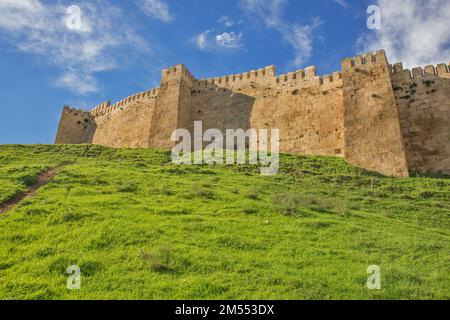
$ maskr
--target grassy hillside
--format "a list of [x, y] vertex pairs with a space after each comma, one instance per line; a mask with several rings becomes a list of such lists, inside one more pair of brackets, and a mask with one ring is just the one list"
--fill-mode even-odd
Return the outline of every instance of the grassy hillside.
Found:
[[[249, 166], [177, 166], [171, 165], [168, 153], [154, 150], [121, 150], [84, 146], [1, 146], [0, 151], [0, 204], [33, 184], [38, 173], [63, 163], [67, 164], [53, 181], [41, 188], [35, 198], [23, 200], [15, 209], [0, 217], [0, 299], [120, 299], [377, 299], [450, 298], [450, 179], [422, 177], [404, 179], [381, 177], [350, 166], [340, 159], [319, 157], [281, 156], [281, 173], [272, 177], [261, 177], [257, 168]], [[70, 292], [66, 287], [66, 268], [73, 264], [79, 265], [82, 275], [82, 290]], [[382, 270], [382, 290], [367, 290], [368, 265], [379, 265]]]

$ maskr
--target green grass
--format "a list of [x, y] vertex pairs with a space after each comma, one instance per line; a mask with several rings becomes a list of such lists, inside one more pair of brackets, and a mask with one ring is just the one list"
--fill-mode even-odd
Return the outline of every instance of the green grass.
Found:
[[[280, 174], [265, 178], [253, 166], [175, 166], [170, 163], [169, 153], [155, 150], [135, 150], [82, 146], [0, 146], [0, 203], [26, 189], [43, 170], [69, 162], [53, 181], [40, 189], [35, 198], [23, 200], [17, 208], [0, 218], [0, 299], [450, 299], [450, 179], [443, 177], [421, 177], [406, 179], [384, 177], [349, 166], [342, 159], [282, 155]], [[82, 290], [69, 291], [66, 287], [66, 268], [73, 263], [81, 268]], [[367, 290], [368, 265], [380, 265], [382, 272], [382, 290]]]

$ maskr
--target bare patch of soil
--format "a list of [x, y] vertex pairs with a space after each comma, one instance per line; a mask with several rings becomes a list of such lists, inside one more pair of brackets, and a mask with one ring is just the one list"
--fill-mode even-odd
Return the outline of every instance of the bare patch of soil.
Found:
[[17, 194], [11, 198], [7, 200], [2, 204], [0, 204], [0, 214], [4, 214], [11, 210], [16, 206], [23, 200], [26, 198], [33, 198], [41, 187], [49, 183], [60, 171], [63, 165], [61, 165], [43, 172], [38, 176], [35, 184], [30, 187], [27, 192]]

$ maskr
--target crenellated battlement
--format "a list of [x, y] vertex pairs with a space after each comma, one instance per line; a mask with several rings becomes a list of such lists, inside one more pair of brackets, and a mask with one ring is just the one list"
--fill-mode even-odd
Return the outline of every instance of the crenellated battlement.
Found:
[[303, 70], [299, 70], [280, 75], [275, 77], [275, 81], [276, 85], [281, 86], [293, 86], [306, 87], [318, 85], [321, 86], [323, 85], [329, 87], [342, 85], [342, 75], [340, 72], [336, 72], [322, 76], [316, 75], [316, 66], [310, 66]]
[[316, 78], [316, 67], [314, 66], [309, 66], [303, 70], [299, 70], [280, 75], [274, 78], [276, 83], [285, 82], [290, 82], [296, 80], [304, 81], [305, 80], [315, 80]]
[[89, 111], [83, 110], [84, 109], [74, 108], [68, 105], [65, 105], [63, 109], [64, 109], [64, 112], [66, 112], [70, 114], [89, 114]]
[[275, 75], [275, 66], [272, 65], [267, 67], [238, 74], [227, 75], [221, 77], [207, 78], [198, 80], [197, 84], [199, 89], [207, 88], [209, 86], [216, 86], [220, 87], [229, 88], [244, 86], [250, 83], [268, 83], [273, 82]]
[[106, 101], [93, 108], [90, 112], [92, 116], [97, 116], [106, 112], [111, 105], [111, 103], [110, 101]]
[[187, 80], [191, 83], [192, 83], [198, 80], [190, 73], [190, 72], [185, 66], [184, 64], [178, 64], [180, 65], [173, 66], [162, 70], [161, 84], [165, 83], [171, 80], [180, 80], [182, 79]]
[[112, 105], [109, 101], [104, 102], [91, 110], [90, 112], [93, 117], [98, 117], [103, 116], [118, 110], [122, 110], [126, 107], [135, 102], [146, 99], [156, 99], [158, 95], [160, 88], [155, 88], [147, 91], [137, 93], [126, 98]]
[[251, 84], [257, 84], [273, 86], [275, 88], [288, 85], [306, 87], [316, 85], [336, 86], [341, 85], [342, 74], [339, 72], [322, 76], [316, 75], [316, 66], [311, 66], [304, 69], [286, 73], [287, 74], [276, 75], [276, 70], [274, 66], [269, 66], [267, 67], [243, 73], [211, 78], [202, 79], [197, 81], [198, 89], [207, 89], [211, 87], [219, 87], [232, 89], [242, 87]]
[[342, 65], [343, 69], [350, 69], [359, 67], [364, 66], [370, 66], [371, 64], [378, 63], [387, 63], [387, 58], [386, 54], [384, 50], [379, 50], [374, 53], [372, 52], [368, 52], [363, 55], [358, 55], [354, 57], [350, 58], [343, 59], [342, 61]]
[[450, 78], [450, 65], [443, 63], [439, 64], [435, 66], [434, 65], [430, 65], [423, 67], [418, 67], [410, 69], [403, 69], [403, 63], [400, 62], [390, 66], [391, 68], [391, 74], [397, 79], [407, 80], [414, 79], [440, 78]]

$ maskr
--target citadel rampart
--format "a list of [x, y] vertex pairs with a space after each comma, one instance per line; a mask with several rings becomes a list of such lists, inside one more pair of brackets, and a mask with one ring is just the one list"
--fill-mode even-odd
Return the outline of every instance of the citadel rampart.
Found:
[[64, 107], [55, 143], [60, 144], [91, 143], [113, 147], [170, 148], [175, 144], [169, 140], [174, 129], [183, 128], [192, 132], [194, 121], [203, 121], [203, 129], [217, 128], [223, 131], [227, 129], [280, 129], [280, 150], [284, 152], [345, 157], [348, 162], [367, 169], [394, 176], [408, 176], [410, 172], [450, 173], [450, 74], [447, 64], [425, 67], [425, 73], [422, 69], [404, 70], [400, 64], [390, 65], [383, 50], [350, 59], [343, 59], [341, 72], [336, 72], [331, 75], [317, 76], [315, 66], [277, 76], [273, 66], [241, 74], [198, 80], [182, 65], [163, 69], [160, 88], [140, 93], [112, 105], [106, 101], [90, 111], [85, 111]]

